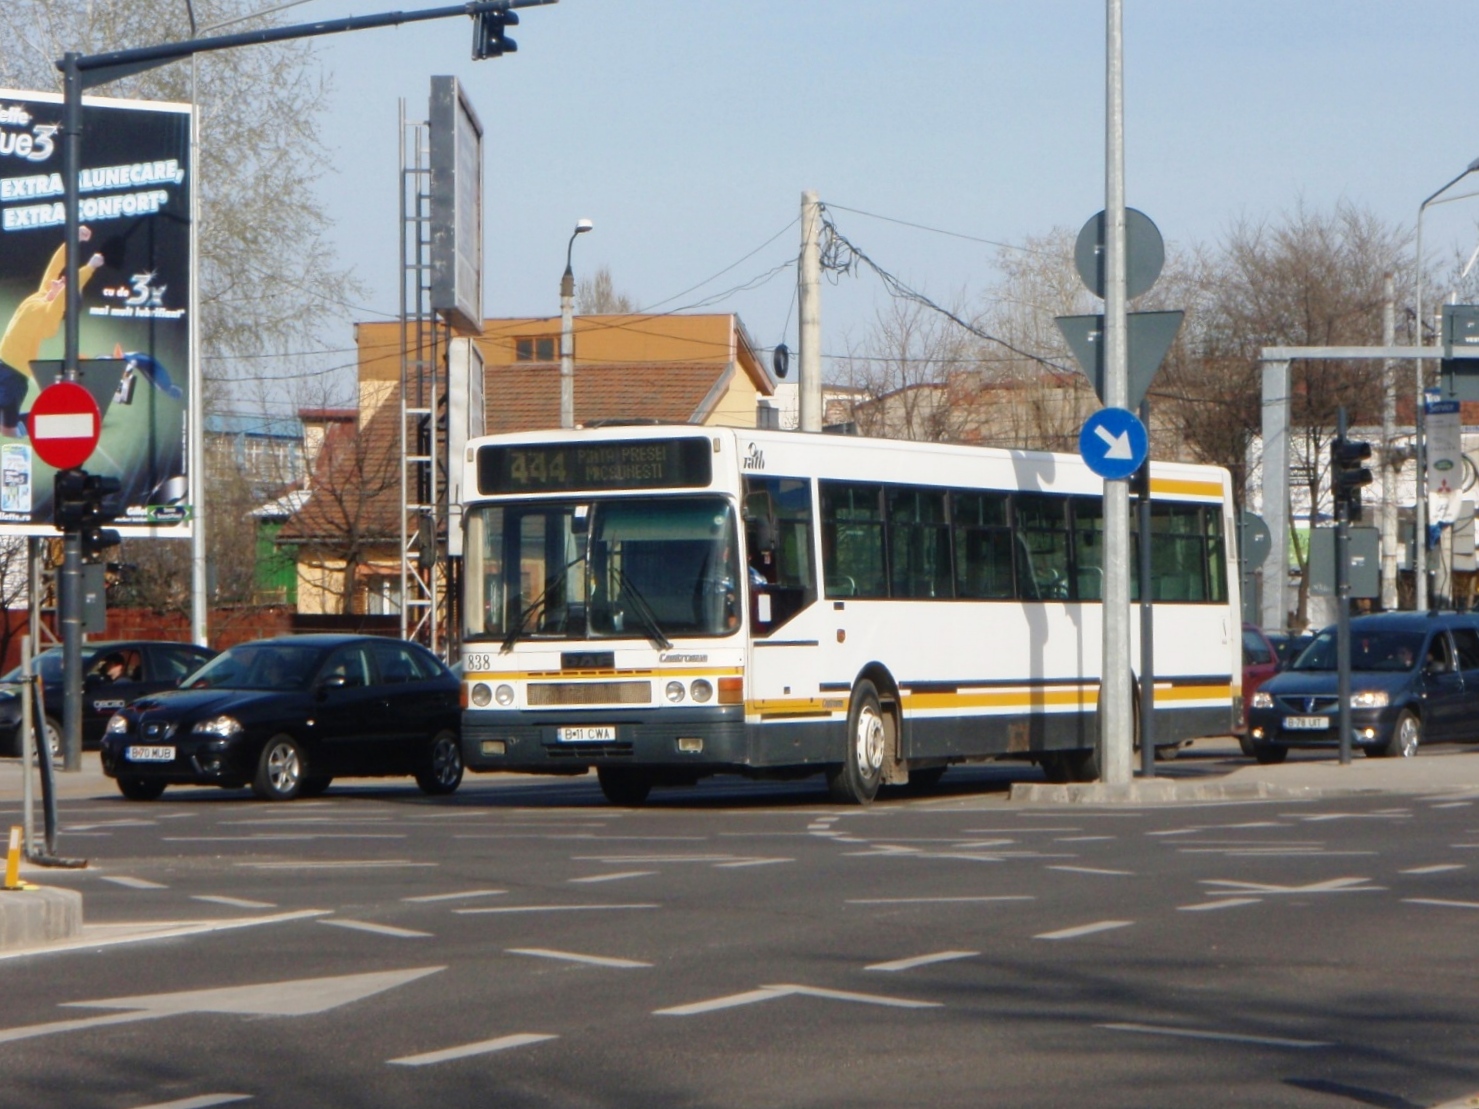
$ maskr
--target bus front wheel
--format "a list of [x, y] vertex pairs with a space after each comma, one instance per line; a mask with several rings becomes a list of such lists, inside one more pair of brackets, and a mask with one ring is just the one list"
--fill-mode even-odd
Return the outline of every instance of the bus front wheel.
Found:
[[871, 803], [876, 796], [882, 779], [883, 762], [887, 745], [887, 723], [876, 689], [872, 683], [866, 680], [858, 683], [854, 690], [849, 711], [844, 762], [828, 770], [827, 783], [832, 799], [838, 803], [864, 805]]
[[601, 766], [597, 771], [599, 784], [603, 794], [610, 803], [624, 807], [635, 807], [644, 804], [654, 784], [650, 775], [629, 767]]

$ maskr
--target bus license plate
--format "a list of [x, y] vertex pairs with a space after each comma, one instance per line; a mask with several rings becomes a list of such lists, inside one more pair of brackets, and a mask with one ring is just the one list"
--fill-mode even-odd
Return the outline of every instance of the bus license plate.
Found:
[[1327, 730], [1330, 726], [1330, 718], [1323, 716], [1289, 716], [1284, 721], [1285, 730]]
[[556, 738], [558, 742], [569, 743], [616, 742], [616, 726], [572, 726], [556, 728]]
[[126, 752], [128, 760], [132, 762], [169, 762], [175, 759], [175, 748], [171, 746], [129, 746]]

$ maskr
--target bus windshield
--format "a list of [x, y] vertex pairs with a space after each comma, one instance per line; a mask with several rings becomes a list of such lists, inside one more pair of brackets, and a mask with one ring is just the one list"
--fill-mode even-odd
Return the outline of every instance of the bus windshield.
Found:
[[627, 498], [472, 505], [466, 515], [464, 637], [467, 642], [498, 640], [509, 646], [524, 638], [572, 640], [643, 637], [665, 648], [672, 638], [729, 635], [738, 629], [740, 608], [738, 542], [734, 510], [722, 497]]

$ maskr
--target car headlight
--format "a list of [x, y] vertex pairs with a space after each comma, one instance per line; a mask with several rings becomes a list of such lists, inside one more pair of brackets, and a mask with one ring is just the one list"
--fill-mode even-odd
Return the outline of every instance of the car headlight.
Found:
[[242, 724], [234, 717], [227, 715], [221, 715], [195, 723], [192, 729], [192, 733], [224, 737], [230, 737], [242, 731]]
[[1269, 693], [1260, 690], [1253, 693], [1250, 704], [1252, 708], [1266, 709], [1270, 709], [1274, 707], [1273, 698]]
[[1389, 693], [1384, 690], [1364, 690], [1352, 694], [1350, 704], [1352, 708], [1377, 708], [1386, 707], [1389, 703]]
[[126, 718], [120, 714], [115, 714], [111, 716], [106, 725], [105, 734], [126, 734], [128, 730], [128, 722]]

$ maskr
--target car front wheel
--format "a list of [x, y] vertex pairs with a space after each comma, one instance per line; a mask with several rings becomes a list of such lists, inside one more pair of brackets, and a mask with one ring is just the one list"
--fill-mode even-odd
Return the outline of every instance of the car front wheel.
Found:
[[160, 797], [166, 789], [166, 782], [139, 778], [119, 777], [117, 781], [118, 788], [125, 798], [132, 801], [153, 801]]
[[1412, 757], [1417, 753], [1421, 739], [1421, 723], [1415, 714], [1410, 711], [1403, 711], [1396, 721], [1389, 739], [1385, 746], [1374, 751], [1380, 756], [1406, 758]]
[[431, 795], [447, 795], [455, 791], [461, 782], [464, 770], [458, 737], [450, 731], [444, 731], [437, 734], [431, 742], [423, 769], [416, 774], [417, 785], [425, 793]]
[[304, 778], [304, 760], [298, 743], [289, 735], [279, 735], [270, 739], [263, 749], [252, 785], [253, 792], [261, 799], [276, 801], [292, 800], [299, 796]]

